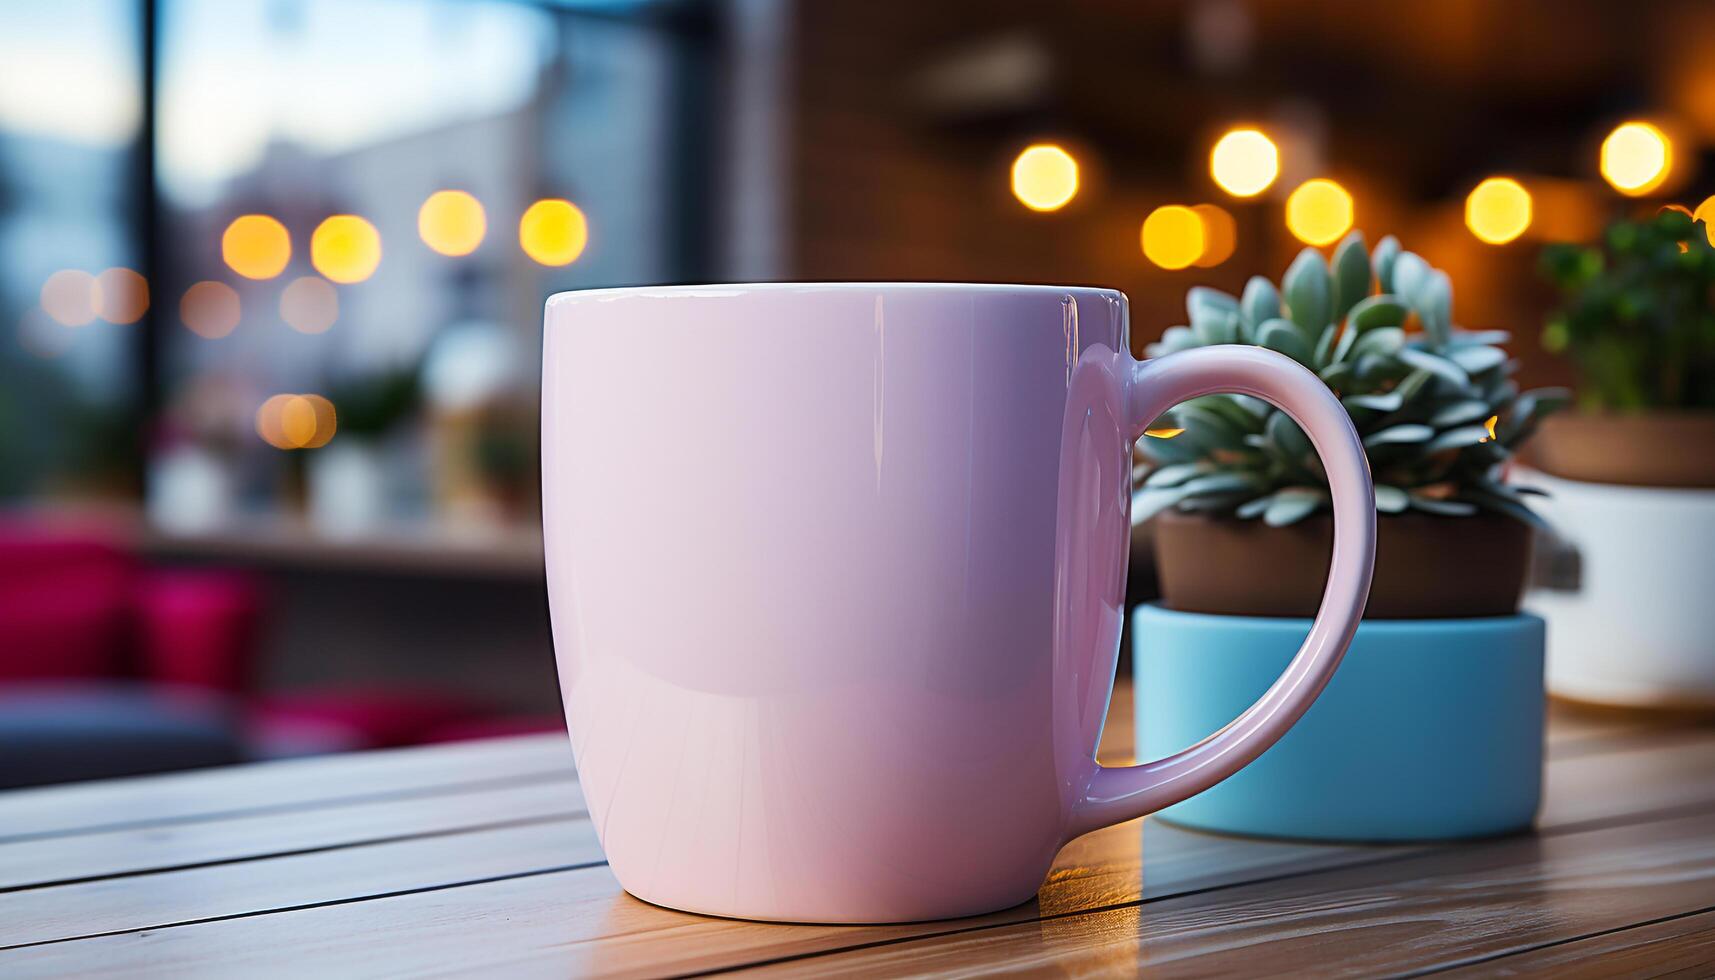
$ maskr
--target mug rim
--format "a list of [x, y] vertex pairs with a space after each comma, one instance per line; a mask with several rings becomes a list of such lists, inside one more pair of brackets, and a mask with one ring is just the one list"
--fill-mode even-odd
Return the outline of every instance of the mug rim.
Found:
[[545, 304], [548, 309], [582, 300], [612, 300], [626, 298], [660, 298], [681, 297], [718, 298], [761, 293], [792, 293], [843, 292], [881, 289], [928, 292], [1008, 292], [1029, 293], [1074, 291], [1103, 294], [1123, 302], [1128, 302], [1125, 293], [1117, 288], [1087, 285], [1067, 285], [932, 281], [793, 281], [624, 286], [566, 290], [549, 294]]

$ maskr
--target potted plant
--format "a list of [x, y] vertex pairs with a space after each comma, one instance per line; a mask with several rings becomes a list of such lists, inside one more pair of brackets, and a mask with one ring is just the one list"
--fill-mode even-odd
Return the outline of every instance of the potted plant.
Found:
[[1544, 561], [1530, 602], [1550, 623], [1550, 690], [1572, 699], [1628, 706], [1715, 708], [1715, 610], [1700, 599], [1715, 590], [1715, 432], [1715, 253], [1704, 225], [1671, 208], [1648, 220], [1613, 224], [1598, 246], [1550, 245], [1542, 255], [1543, 270], [1561, 291], [1562, 303], [1544, 326], [1543, 344], [1571, 359], [1579, 373], [1578, 410], [1549, 420], [1531, 459], [1555, 494], [1547, 510], [1559, 538], [1552, 560]]
[[387, 521], [395, 494], [390, 475], [399, 468], [397, 447], [388, 445], [391, 438], [418, 413], [421, 403], [420, 372], [413, 366], [346, 380], [332, 387], [328, 395], [337, 413], [337, 436], [328, 444], [311, 452], [307, 464], [310, 520], [322, 531], [335, 537], [375, 532]]
[[[1336, 247], [1331, 263], [1313, 248], [1301, 252], [1279, 285], [1253, 276], [1240, 298], [1197, 287], [1188, 296], [1189, 325], [1169, 329], [1152, 355], [1210, 344], [1253, 343], [1285, 353], [1316, 373], [1340, 396], [1365, 444], [1374, 477], [1379, 518], [1374, 582], [1364, 623], [1333, 683], [1296, 730], [1245, 772], [1194, 801], [1165, 811], [1168, 819], [1219, 830], [1305, 837], [1379, 840], [1466, 836], [1517, 829], [1533, 817], [1539, 784], [1542, 707], [1542, 625], [1519, 611], [1536, 517], [1523, 490], [1504, 479], [1505, 464], [1566, 395], [1558, 390], [1519, 391], [1500, 331], [1465, 331], [1453, 325], [1450, 278], [1388, 236], [1370, 253], [1356, 232]], [[1154, 465], [1133, 500], [1133, 521], [1153, 518], [1162, 603], [1139, 608], [1133, 628], [1141, 753], [1169, 751], [1225, 722], [1265, 691], [1306, 634], [1321, 597], [1332, 536], [1325, 482], [1309, 440], [1289, 416], [1258, 398], [1221, 394], [1189, 401], [1158, 422], [1142, 448]]]

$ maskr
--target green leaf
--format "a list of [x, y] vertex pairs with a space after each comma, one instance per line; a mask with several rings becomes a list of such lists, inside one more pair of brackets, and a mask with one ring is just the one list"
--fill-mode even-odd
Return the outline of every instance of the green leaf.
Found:
[[1361, 232], [1354, 230], [1342, 240], [1333, 253], [1332, 269], [1334, 302], [1333, 320], [1342, 320], [1355, 305], [1369, 294], [1373, 276], [1373, 272]]
[[1226, 313], [1237, 313], [1239, 309], [1238, 299], [1225, 292], [1205, 286], [1195, 286], [1188, 289], [1186, 302], [1187, 314], [1194, 318], [1200, 309]]
[[1400, 326], [1404, 324], [1409, 311], [1406, 305], [1397, 297], [1390, 294], [1380, 294], [1363, 298], [1353, 306], [1347, 318], [1347, 322], [1361, 331], [1384, 326]]
[[1396, 356], [1407, 365], [1430, 373], [1460, 388], [1467, 388], [1471, 381], [1465, 371], [1452, 361], [1431, 352], [1411, 347], [1407, 347], [1398, 351]]
[[1429, 424], [1441, 428], [1484, 419], [1493, 414], [1488, 402], [1475, 399], [1465, 399], [1440, 406], [1430, 415]]
[[1273, 527], [1283, 527], [1294, 523], [1310, 515], [1328, 502], [1327, 492], [1317, 488], [1291, 487], [1275, 492], [1263, 516], [1266, 524]]
[[1411, 423], [1405, 423], [1392, 426], [1373, 433], [1363, 439], [1363, 445], [1367, 448], [1389, 445], [1421, 443], [1433, 438], [1436, 434], [1434, 429], [1426, 425]]
[[1283, 353], [1307, 367], [1313, 364], [1312, 351], [1304, 336], [1291, 322], [1277, 318], [1265, 322], [1257, 332], [1257, 343], [1261, 346]]
[[1403, 329], [1398, 327], [1378, 327], [1361, 335], [1352, 348], [1351, 355], [1356, 358], [1368, 354], [1383, 356], [1392, 356], [1404, 348], [1405, 336]]
[[1400, 244], [1394, 236], [1388, 235], [1379, 241], [1372, 253], [1371, 262], [1379, 290], [1383, 294], [1396, 293], [1394, 282], [1394, 266], [1400, 251]]
[[1508, 331], [1500, 330], [1462, 330], [1454, 330], [1453, 341], [1459, 344], [1501, 346], [1511, 341], [1511, 335]]
[[1432, 270], [1426, 282], [1418, 288], [1413, 304], [1423, 324], [1425, 332], [1436, 348], [1444, 348], [1450, 343], [1452, 327], [1451, 319], [1452, 293], [1451, 280], [1444, 271]]
[[1449, 429], [1436, 435], [1425, 448], [1426, 453], [1435, 453], [1450, 449], [1460, 449], [1485, 442], [1489, 438], [1486, 425], [1471, 425]]
[[1146, 488], [1133, 493], [1132, 498], [1131, 521], [1133, 525], [1140, 524], [1172, 506], [1185, 496], [1187, 492], [1183, 485], [1169, 488]]
[[1283, 294], [1290, 318], [1301, 330], [1303, 338], [1316, 337], [1331, 320], [1332, 296], [1332, 284], [1327, 262], [1315, 248], [1306, 247], [1292, 262], [1283, 279]]
[[1349, 380], [1354, 372], [1351, 364], [1337, 361], [1317, 371], [1318, 375], [1325, 383], [1334, 388], [1339, 388]]
[[1399, 394], [1403, 402], [1410, 403], [1418, 394], [1422, 392], [1435, 375], [1420, 369], [1414, 371], [1399, 382], [1393, 390], [1395, 394]]
[[1446, 356], [1469, 374], [1476, 375], [1504, 365], [1508, 359], [1507, 353], [1502, 349], [1491, 346], [1471, 346], [1454, 348], [1447, 352]]
[[1195, 336], [1189, 327], [1181, 325], [1170, 327], [1164, 332], [1160, 341], [1147, 347], [1146, 351], [1150, 357], [1157, 357], [1198, 346]]
[[1398, 487], [1382, 484], [1375, 484], [1374, 489], [1375, 501], [1377, 510], [1383, 513], [1400, 513], [1407, 509], [1409, 501], [1407, 493]]
[[1428, 280], [1433, 268], [1419, 256], [1411, 252], [1400, 252], [1394, 262], [1392, 268], [1391, 289], [1383, 289], [1403, 299], [1411, 308], [1417, 308], [1419, 291]]
[[1208, 306], [1193, 307], [1191, 316], [1192, 322], [1191, 327], [1199, 346], [1209, 346], [1235, 343], [1239, 338], [1239, 318], [1237, 312], [1216, 310]]
[[1338, 330], [1336, 323], [1330, 323], [1323, 331], [1317, 343], [1313, 353], [1313, 366], [1318, 367], [1325, 366], [1331, 362], [1331, 353]]
[[1188, 496], [1249, 490], [1257, 490], [1259, 478], [1249, 473], [1226, 471], [1211, 473], [1193, 478], [1175, 488], [1182, 491]]
[[1467, 502], [1432, 498], [1416, 494], [1410, 494], [1410, 505], [1415, 509], [1443, 516], [1468, 516], [1476, 514], [1478, 509], [1475, 505]]
[[1503, 514], [1540, 529], [1551, 530], [1546, 521], [1527, 506], [1521, 502], [1473, 488], [1466, 488], [1460, 492], [1459, 499], [1475, 504], [1479, 508]]
[[1144, 482], [1145, 487], [1156, 488], [1177, 486], [1194, 476], [1207, 471], [1208, 464], [1201, 462], [1187, 462], [1163, 466], [1151, 472]]
[[1268, 494], [1248, 501], [1240, 505], [1235, 509], [1234, 514], [1238, 519], [1252, 519], [1264, 513], [1272, 502], [1274, 495]]
[[1405, 399], [1396, 391], [1384, 393], [1351, 395], [1342, 398], [1342, 403], [1348, 407], [1381, 412], [1395, 412], [1401, 408]]
[[1246, 283], [1240, 302], [1240, 313], [1244, 324], [1250, 328], [1253, 338], [1257, 328], [1266, 321], [1280, 316], [1280, 295], [1271, 281], [1261, 276], [1254, 276]]
[[1269, 444], [1283, 457], [1303, 466], [1306, 456], [1313, 452], [1313, 446], [1307, 436], [1292, 418], [1282, 411], [1277, 411], [1269, 417], [1265, 427], [1265, 434]]

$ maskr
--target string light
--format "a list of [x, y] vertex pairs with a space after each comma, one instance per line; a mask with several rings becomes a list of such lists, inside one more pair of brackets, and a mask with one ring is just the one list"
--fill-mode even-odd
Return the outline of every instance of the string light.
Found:
[[1021, 151], [1011, 167], [1011, 185], [1014, 196], [1028, 208], [1041, 212], [1055, 211], [1063, 207], [1073, 199], [1079, 189], [1079, 167], [1074, 157], [1062, 147], [1052, 144], [1034, 144]]
[[575, 205], [563, 199], [538, 200], [527, 209], [520, 220], [519, 239], [521, 247], [530, 258], [543, 265], [556, 267], [571, 264], [583, 253], [588, 241], [587, 221], [582, 211]]
[[1530, 194], [1517, 180], [1505, 177], [1491, 177], [1480, 182], [1467, 196], [1465, 211], [1465, 223], [1474, 236], [1485, 243], [1499, 245], [1515, 240], [1529, 228], [1533, 214], [1533, 202]]
[[1239, 128], [1228, 131], [1213, 146], [1210, 156], [1210, 173], [1217, 185], [1235, 197], [1251, 197], [1261, 193], [1274, 183], [1279, 173], [1279, 151], [1273, 140], [1259, 130], [1252, 128]]
[[1351, 195], [1335, 181], [1324, 178], [1316, 178], [1305, 182], [1292, 192], [1286, 203], [1286, 224], [1290, 231], [1303, 242], [1320, 247], [1335, 242], [1353, 226], [1354, 207]]
[[229, 268], [244, 278], [264, 280], [277, 276], [286, 268], [291, 256], [290, 238], [284, 226], [273, 217], [261, 214], [247, 214], [233, 220], [222, 235], [222, 257]]

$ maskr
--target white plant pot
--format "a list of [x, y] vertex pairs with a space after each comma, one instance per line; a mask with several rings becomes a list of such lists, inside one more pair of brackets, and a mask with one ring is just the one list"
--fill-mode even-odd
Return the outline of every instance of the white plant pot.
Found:
[[146, 508], [150, 520], [157, 527], [170, 532], [193, 534], [216, 530], [230, 521], [234, 511], [235, 483], [229, 463], [222, 457], [197, 446], [185, 445], [165, 452], [151, 461], [147, 481]]
[[374, 532], [387, 521], [390, 509], [388, 460], [380, 447], [358, 440], [336, 440], [326, 446], [312, 451], [306, 465], [309, 517], [316, 530], [332, 537], [352, 537]]
[[1574, 700], [1630, 707], [1715, 708], [1715, 490], [1647, 488], [1577, 482], [1529, 472], [1519, 482], [1538, 485], [1553, 494], [1537, 506], [1571, 550], [1549, 563], [1552, 570], [1527, 596], [1525, 606], [1548, 621], [1547, 682], [1551, 693]]

